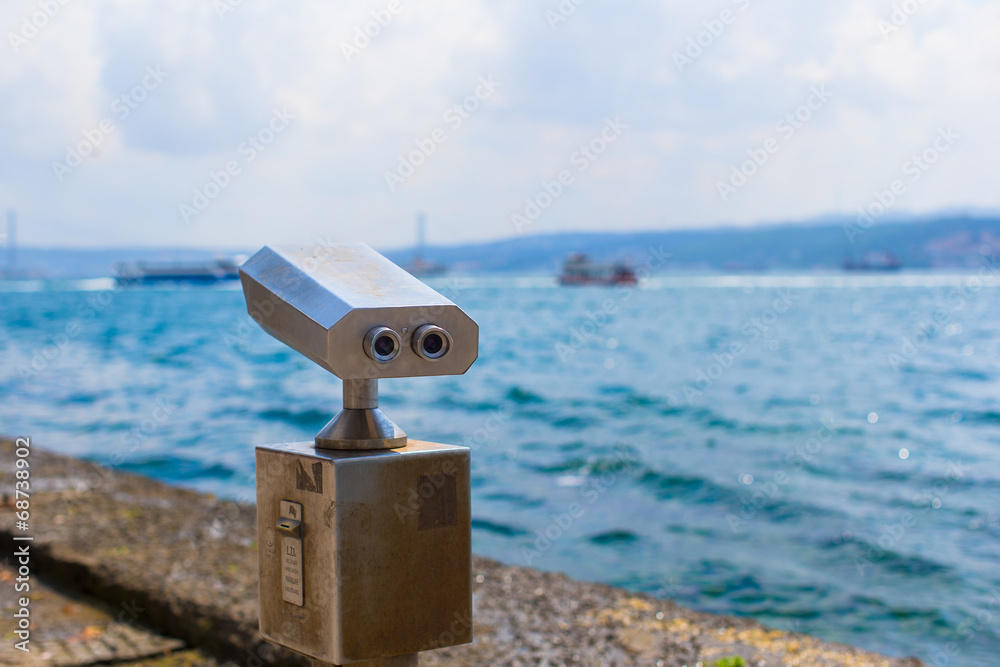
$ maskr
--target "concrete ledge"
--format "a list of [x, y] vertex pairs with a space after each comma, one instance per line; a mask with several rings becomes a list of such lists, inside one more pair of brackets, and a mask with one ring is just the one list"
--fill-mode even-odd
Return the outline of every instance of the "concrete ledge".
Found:
[[[262, 642], [257, 632], [255, 507], [228, 502], [31, 447], [31, 516], [29, 532], [16, 531], [12, 498], [14, 485], [12, 441], [0, 441], [0, 488], [6, 506], [0, 512], [0, 533], [12, 554], [12, 535], [32, 535], [32, 573], [56, 587], [100, 598], [111, 606], [135, 610], [135, 622], [239, 665], [309, 665], [303, 658]], [[661, 667], [710, 666], [723, 657], [741, 656], [747, 665], [763, 667], [785, 665], [895, 667], [921, 667], [920, 660], [890, 658], [800, 635], [770, 630], [750, 620], [697, 613], [662, 600], [598, 584], [576, 582], [560, 575], [505, 565], [474, 556], [474, 643], [422, 654], [423, 666], [576, 664], [583, 665], [656, 665]], [[45, 625], [47, 618], [34, 617], [35, 626]]]

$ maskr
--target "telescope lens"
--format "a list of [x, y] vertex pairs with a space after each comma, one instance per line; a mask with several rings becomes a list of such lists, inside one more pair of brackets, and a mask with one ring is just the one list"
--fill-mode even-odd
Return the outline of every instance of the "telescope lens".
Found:
[[427, 354], [432, 356], [440, 352], [444, 345], [442, 337], [436, 333], [431, 333], [424, 338], [423, 343], [423, 349]]
[[374, 349], [377, 355], [383, 357], [389, 357], [395, 349], [395, 343], [391, 337], [387, 335], [381, 335], [375, 340]]
[[375, 361], [381, 363], [387, 363], [391, 361], [398, 355], [401, 343], [400, 337], [393, 329], [384, 326], [376, 327], [369, 331], [364, 340], [364, 348], [367, 355]]
[[426, 360], [433, 361], [440, 359], [447, 355], [450, 350], [452, 339], [446, 330], [437, 325], [426, 324], [417, 328], [412, 337], [412, 346], [415, 353], [420, 357]]

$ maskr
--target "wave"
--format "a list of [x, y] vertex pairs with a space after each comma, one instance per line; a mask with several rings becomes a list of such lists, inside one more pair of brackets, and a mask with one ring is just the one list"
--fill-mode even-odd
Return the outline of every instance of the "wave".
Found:
[[854, 564], [859, 574], [871, 576], [873, 571], [879, 571], [911, 577], [940, 577], [957, 581], [954, 568], [950, 565], [920, 554], [902, 552], [893, 545], [883, 550], [878, 544], [878, 537], [874, 537], [871, 541], [857, 538], [846, 541], [826, 542], [823, 546], [832, 551], [845, 550], [845, 562]]
[[680, 474], [669, 474], [661, 473], [651, 468], [645, 468], [637, 477], [637, 484], [653, 492], [656, 497], [662, 499], [668, 499], [680, 497], [688, 501], [715, 503], [728, 501], [734, 504], [738, 501], [737, 495], [732, 491], [704, 477]]
[[471, 526], [473, 530], [481, 530], [498, 535], [509, 537], [525, 536], [529, 533], [517, 527], [484, 519], [477, 518], [473, 518], [471, 522]]
[[953, 369], [944, 374], [944, 376], [962, 379], [984, 382], [989, 382], [993, 380], [993, 376], [983, 372], [970, 369]]
[[165, 457], [157, 457], [122, 463], [117, 469], [145, 476], [172, 481], [180, 481], [187, 482], [194, 479], [208, 479], [213, 480], [228, 479], [239, 473], [236, 469], [220, 463], [208, 463], [174, 456], [169, 458]]
[[272, 408], [258, 413], [258, 416], [262, 419], [270, 421], [278, 421], [298, 426], [312, 427], [318, 424], [321, 426], [332, 418], [332, 412], [323, 410], [309, 409], [298, 411], [291, 410], [284, 408]]
[[630, 544], [638, 541], [642, 538], [635, 533], [628, 530], [617, 529], [607, 531], [590, 536], [587, 540], [594, 545], [603, 546], [607, 546], [625, 544]]
[[542, 397], [528, 390], [518, 386], [514, 386], [507, 391], [506, 398], [519, 405], [536, 404], [542, 404], [546, 402]]
[[552, 422], [552, 425], [557, 428], [574, 431], [584, 430], [594, 425], [595, 419], [578, 416], [570, 416], [558, 419]]
[[1000, 424], [1000, 412], [989, 410], [991, 411], [985, 411], [965, 413], [964, 418], [965, 420], [975, 423], [992, 424]]
[[16, 292], [25, 293], [48, 292], [82, 292], [105, 291], [114, 289], [116, 284], [114, 278], [92, 278], [90, 279], [62, 280], [42, 279], [14, 280], [6, 280], [0, 281], [0, 292]]
[[516, 507], [527, 509], [528, 508], [542, 507], [546, 505], [545, 499], [532, 498], [519, 494], [508, 492], [495, 492], [483, 495], [483, 499], [487, 500], [507, 503]]
[[623, 448], [618, 450], [613, 454], [606, 451], [600, 454], [596, 454], [586, 457], [575, 457], [550, 463], [540, 464], [523, 464], [525, 468], [537, 473], [545, 475], [563, 475], [567, 473], [577, 473], [581, 475], [600, 475], [607, 472], [618, 473], [630, 468], [640, 468], [638, 453], [630, 449]]

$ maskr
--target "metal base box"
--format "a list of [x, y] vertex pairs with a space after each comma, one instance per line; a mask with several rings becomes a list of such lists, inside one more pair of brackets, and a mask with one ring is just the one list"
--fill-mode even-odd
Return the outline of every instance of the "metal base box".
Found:
[[405, 448], [376, 451], [346, 451], [317, 449], [312, 442], [257, 447], [256, 456], [259, 562], [260, 631], [266, 640], [285, 646], [321, 661], [341, 665], [471, 642], [471, 539], [469, 449], [411, 440]]

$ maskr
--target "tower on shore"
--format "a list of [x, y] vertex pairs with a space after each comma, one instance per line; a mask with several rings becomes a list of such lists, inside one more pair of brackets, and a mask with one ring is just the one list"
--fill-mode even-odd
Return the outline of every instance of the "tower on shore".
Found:
[[7, 214], [7, 229], [5, 247], [6, 245], [6, 267], [9, 273], [13, 274], [16, 264], [16, 239], [17, 223], [16, 212], [14, 209], [10, 209]]
[[406, 268], [413, 275], [419, 277], [429, 277], [443, 275], [447, 269], [445, 265], [435, 262], [426, 260], [424, 256], [426, 245], [426, 216], [422, 213], [417, 213], [417, 240], [412, 261], [410, 265]]
[[417, 243], [415, 251], [414, 264], [420, 266], [423, 262], [423, 256], [426, 240], [426, 216], [422, 213], [417, 213]]

